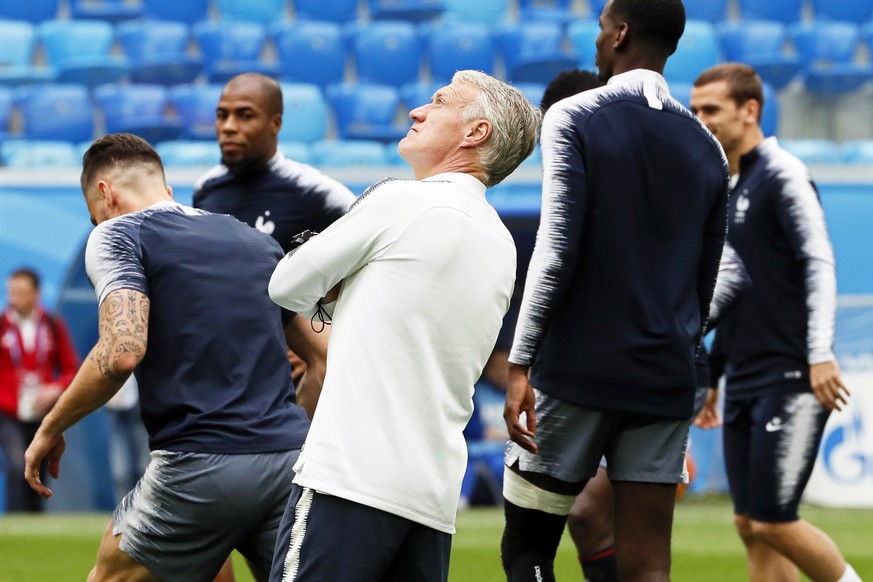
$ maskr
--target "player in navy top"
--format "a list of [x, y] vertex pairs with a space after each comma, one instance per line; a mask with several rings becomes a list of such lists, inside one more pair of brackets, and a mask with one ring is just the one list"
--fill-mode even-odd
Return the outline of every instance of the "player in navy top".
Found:
[[282, 88], [271, 78], [256, 73], [247, 73], [233, 78], [225, 86], [216, 110], [216, 130], [221, 152], [221, 164], [211, 169], [194, 184], [193, 206], [212, 212], [230, 214], [276, 239], [286, 252], [291, 249], [293, 236], [305, 230], [321, 231], [345, 213], [356, 198], [348, 188], [312, 167], [286, 158], [278, 148], [278, 135], [282, 122]]
[[[828, 535], [798, 516], [799, 501], [812, 470], [829, 411], [840, 408], [848, 396], [832, 349], [836, 303], [836, 283], [834, 259], [823, 212], [814, 183], [803, 163], [780, 147], [775, 137], [765, 138], [759, 124], [763, 101], [762, 81], [750, 66], [726, 62], [703, 72], [695, 82], [691, 97], [692, 109], [722, 143], [736, 181], [731, 194], [728, 239], [746, 267], [752, 283], [718, 328], [716, 341], [725, 364], [724, 452], [737, 529], [746, 547], [751, 579], [796, 579], [798, 567], [812, 580], [860, 581]], [[714, 409], [716, 393], [712, 390], [707, 408]]]
[[[56, 478], [64, 445], [64, 431], [108, 400], [134, 371], [137, 377], [143, 418], [149, 435], [152, 458], [143, 480], [121, 503], [101, 544], [96, 571], [102, 576], [150, 572], [163, 579], [211, 579], [235, 546], [262, 570], [268, 570], [279, 517], [289, 496], [293, 465], [310, 424], [303, 410], [294, 404], [280, 311], [267, 295], [268, 280], [283, 254], [278, 244], [231, 217], [204, 212], [173, 202], [160, 159], [147, 142], [128, 134], [113, 134], [96, 141], [83, 157], [82, 188], [95, 229], [86, 246], [86, 268], [99, 298], [99, 339], [63, 397], [42, 424], [26, 455], [26, 476], [33, 489], [47, 497], [52, 493], [38, 481], [39, 460], [48, 457], [50, 470]], [[260, 475], [251, 475], [252, 468], [268, 466], [268, 492]], [[181, 549], [202, 535], [200, 549]], [[245, 528], [236, 520], [241, 507], [245, 512]], [[216, 483], [222, 483], [223, 491], [213, 495]]]
[[545, 114], [542, 133], [544, 175], [542, 215], [511, 355], [505, 417], [512, 441], [507, 449], [504, 488], [506, 523], [502, 545], [503, 564], [510, 580], [553, 580], [552, 563], [571, 505], [605, 454], [616, 500], [615, 543], [618, 570], [623, 580], [669, 578], [671, 526], [676, 484], [684, 478], [683, 461], [697, 383], [694, 360], [707, 317], [726, 231], [728, 167], [719, 143], [670, 93], [661, 73], [684, 30], [685, 14], [681, 0], [610, 0], [601, 12], [596, 61], [606, 85], [560, 101]]

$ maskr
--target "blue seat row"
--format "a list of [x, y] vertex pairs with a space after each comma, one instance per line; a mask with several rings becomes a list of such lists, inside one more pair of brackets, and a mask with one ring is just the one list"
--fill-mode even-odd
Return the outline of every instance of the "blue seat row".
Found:
[[[341, 25], [322, 21], [283, 21], [269, 27], [253, 22], [208, 20], [189, 25], [180, 22], [139, 20], [114, 25], [98, 20], [49, 20], [37, 26], [24, 21], [0, 20], [0, 36], [14, 41], [0, 43], [0, 84], [12, 85], [46, 81], [83, 83], [92, 86], [129, 78], [132, 82], [176, 85], [201, 79], [218, 84], [243, 71], [259, 71], [286, 81], [329, 85], [353, 79], [359, 82], [402, 86], [427, 78], [446, 83], [456, 69], [472, 68], [499, 75], [513, 82], [546, 83], [558, 72], [574, 66], [593, 69], [598, 23], [592, 19], [577, 19], [565, 27], [555, 22], [541, 21], [490, 26], [473, 22], [415, 25], [401, 20]], [[873, 68], [859, 61], [858, 52], [864, 44], [873, 53], [873, 22], [863, 27], [847, 21], [813, 21], [789, 25], [773, 20], [748, 20], [715, 24], [702, 20], [689, 20], [677, 51], [669, 61], [665, 73], [670, 81], [691, 82], [702, 69], [723, 60], [745, 61], [759, 68], [763, 78], [779, 91], [798, 77], [815, 93], [838, 93], [854, 90], [873, 77]], [[36, 44], [43, 45], [48, 66], [34, 66]], [[272, 41], [276, 59], [265, 59], [265, 45]]]
[[[163, 0], [67, 0], [72, 18], [98, 18], [114, 22], [143, 17], [176, 20], [191, 23], [209, 18], [211, 13], [230, 20], [266, 23], [287, 19], [291, 15], [300, 18], [346, 22], [357, 20], [364, 14], [371, 19], [404, 19], [414, 21], [427, 21], [442, 17], [451, 21], [491, 23], [506, 20], [510, 12], [510, 0], [215, 0], [186, 0], [178, 2]], [[734, 12], [744, 19], [770, 19], [788, 23], [804, 20], [804, 0], [733, 0], [735, 6], [728, 0], [684, 0], [688, 18], [719, 22], [729, 19]], [[588, 13], [580, 14], [573, 0], [513, 0], [512, 5], [517, 8], [521, 21], [542, 20], [565, 23], [580, 17], [598, 17], [606, 0], [588, 0]], [[845, 20], [860, 23], [873, 20], [873, 5], [867, 0], [810, 0], [810, 14], [815, 19]], [[28, 2], [0, 2], [0, 18], [22, 18], [36, 23], [59, 16], [60, 0], [28, 0]]]

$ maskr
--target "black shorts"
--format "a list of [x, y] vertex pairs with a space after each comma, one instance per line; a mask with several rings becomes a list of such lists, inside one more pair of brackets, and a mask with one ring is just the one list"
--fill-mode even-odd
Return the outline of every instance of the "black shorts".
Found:
[[805, 392], [726, 401], [724, 411], [724, 455], [727, 475], [735, 513], [762, 522], [785, 523], [799, 520], [798, 509], [802, 494], [812, 472], [829, 411], [822, 406], [811, 392]]
[[326, 581], [361, 582], [443, 582], [447, 581], [451, 546], [451, 535], [386, 512], [338, 497], [322, 494], [295, 484], [279, 529], [270, 578], [271, 582], [303, 582]]

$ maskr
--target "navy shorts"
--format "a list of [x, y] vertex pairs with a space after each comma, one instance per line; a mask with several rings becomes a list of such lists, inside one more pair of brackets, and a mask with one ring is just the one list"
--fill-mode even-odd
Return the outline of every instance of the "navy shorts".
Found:
[[447, 581], [451, 546], [451, 535], [395, 515], [338, 497], [322, 494], [295, 484], [280, 526], [270, 578], [271, 582], [339, 581], [346, 582], [443, 582]]
[[759, 522], [784, 523], [799, 520], [798, 509], [802, 494], [812, 472], [829, 411], [822, 406], [811, 392], [805, 392], [726, 401], [724, 411], [724, 426], [723, 441], [726, 470], [735, 513]]

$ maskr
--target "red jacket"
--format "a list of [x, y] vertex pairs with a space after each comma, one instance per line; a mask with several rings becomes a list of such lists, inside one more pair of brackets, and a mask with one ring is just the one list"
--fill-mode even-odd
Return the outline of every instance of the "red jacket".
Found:
[[0, 412], [16, 418], [18, 409], [18, 394], [19, 384], [26, 371], [36, 372], [43, 383], [57, 383], [62, 389], [66, 389], [77, 372], [79, 361], [67, 327], [58, 315], [48, 315], [44, 310], [38, 308], [35, 312], [37, 320], [37, 337], [32, 350], [24, 350], [18, 326], [7, 309], [0, 318]]

